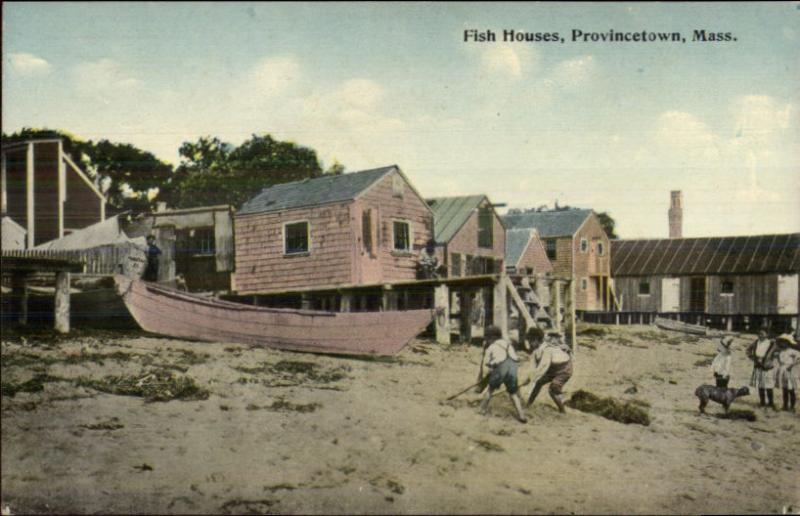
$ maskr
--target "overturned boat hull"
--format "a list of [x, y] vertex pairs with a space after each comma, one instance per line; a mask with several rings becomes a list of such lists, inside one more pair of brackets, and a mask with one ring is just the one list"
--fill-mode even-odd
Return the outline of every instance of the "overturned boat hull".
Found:
[[175, 337], [215, 342], [234, 342], [288, 350], [351, 355], [392, 355], [399, 351], [428, 325], [433, 317], [432, 310], [385, 311], [381, 312], [330, 312], [260, 307], [213, 299], [204, 298], [123, 276], [115, 276], [117, 290], [134, 319], [145, 331]]

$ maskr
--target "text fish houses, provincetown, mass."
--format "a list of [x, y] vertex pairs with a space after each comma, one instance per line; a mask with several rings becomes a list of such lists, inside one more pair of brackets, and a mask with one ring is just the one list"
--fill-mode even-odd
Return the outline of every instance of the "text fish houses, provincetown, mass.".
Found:
[[[704, 42], [727, 42], [738, 41], [732, 32], [721, 32], [703, 29], [693, 30], [689, 39], [683, 32], [650, 31], [646, 30], [636, 31], [620, 31], [610, 30], [601, 32], [572, 29], [570, 33], [569, 42], [578, 43], [656, 43], [660, 42], [669, 43]], [[497, 32], [489, 29], [485, 30], [469, 29], [463, 31], [463, 41], [480, 43], [489, 42], [504, 42], [508, 43], [519, 42], [544, 43], [564, 43], [568, 41], [560, 32], [532, 32], [507, 29]]]

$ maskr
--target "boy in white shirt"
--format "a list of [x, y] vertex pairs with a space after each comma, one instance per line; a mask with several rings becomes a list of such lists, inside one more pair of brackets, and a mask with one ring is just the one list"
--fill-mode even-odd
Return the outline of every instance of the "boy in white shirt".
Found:
[[488, 410], [488, 405], [494, 391], [504, 384], [511, 398], [517, 412], [517, 417], [520, 422], [525, 423], [527, 419], [523, 412], [520, 398], [518, 392], [518, 383], [517, 376], [519, 359], [513, 346], [509, 340], [503, 339], [500, 329], [495, 326], [490, 326], [485, 329], [484, 344], [484, 353], [481, 368], [481, 377], [488, 381], [488, 387], [480, 407], [481, 414], [486, 414]]

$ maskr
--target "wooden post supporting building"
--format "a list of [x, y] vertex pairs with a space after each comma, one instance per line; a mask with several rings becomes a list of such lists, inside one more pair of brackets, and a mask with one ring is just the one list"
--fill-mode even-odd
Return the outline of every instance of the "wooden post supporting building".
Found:
[[447, 284], [441, 284], [435, 287], [434, 294], [435, 326], [436, 332], [436, 339], [439, 344], [450, 344], [450, 318], [449, 295], [449, 290]]
[[575, 280], [574, 276], [568, 283], [565, 292], [565, 320], [564, 329], [566, 341], [573, 351], [574, 354], [577, 350], [576, 330], [575, 307], [575, 297], [576, 291]]
[[509, 339], [508, 324], [508, 311], [506, 285], [506, 274], [501, 274], [494, 287], [494, 296], [493, 294], [494, 308], [493, 313], [494, 325], [498, 327], [501, 331], [503, 339]]

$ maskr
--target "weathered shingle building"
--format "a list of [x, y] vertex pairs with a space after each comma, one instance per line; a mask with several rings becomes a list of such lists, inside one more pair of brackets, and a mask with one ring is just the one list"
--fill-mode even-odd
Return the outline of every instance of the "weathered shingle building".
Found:
[[332, 175], [274, 186], [266, 189], [243, 205], [234, 220], [235, 246], [235, 273], [234, 288], [237, 294], [265, 294], [315, 289], [322, 290], [416, 279], [419, 254], [433, 237], [433, 214], [427, 204], [396, 165], [340, 175]]
[[434, 237], [436, 245], [436, 255], [448, 277], [458, 277], [496, 273], [502, 271], [505, 254], [505, 227], [486, 195], [464, 196], [435, 198], [426, 200], [434, 214]]
[[611, 270], [616, 294], [622, 311], [670, 313], [691, 313], [712, 315], [781, 316], [773, 319], [796, 319], [798, 314], [798, 279], [800, 271], [800, 233], [732, 237], [651, 239], [613, 241]]
[[507, 215], [502, 218], [508, 229], [526, 228], [536, 229], [545, 247], [546, 255], [552, 264], [554, 275], [576, 279], [576, 309], [585, 311], [606, 310], [612, 305], [609, 278], [609, 255], [611, 251], [608, 238], [596, 214], [591, 210], [569, 209], [565, 210], [520, 213]]
[[105, 219], [106, 199], [94, 183], [72, 160], [64, 151], [62, 139], [41, 139], [8, 143], [2, 145], [2, 214], [9, 217], [26, 231], [26, 248], [31, 248], [45, 242], [59, 238], [75, 230], [83, 228]]
[[553, 267], [547, 256], [544, 245], [535, 229], [523, 228], [511, 229], [506, 232], [506, 270], [511, 273], [531, 275], [536, 274], [549, 273], [553, 271]]

